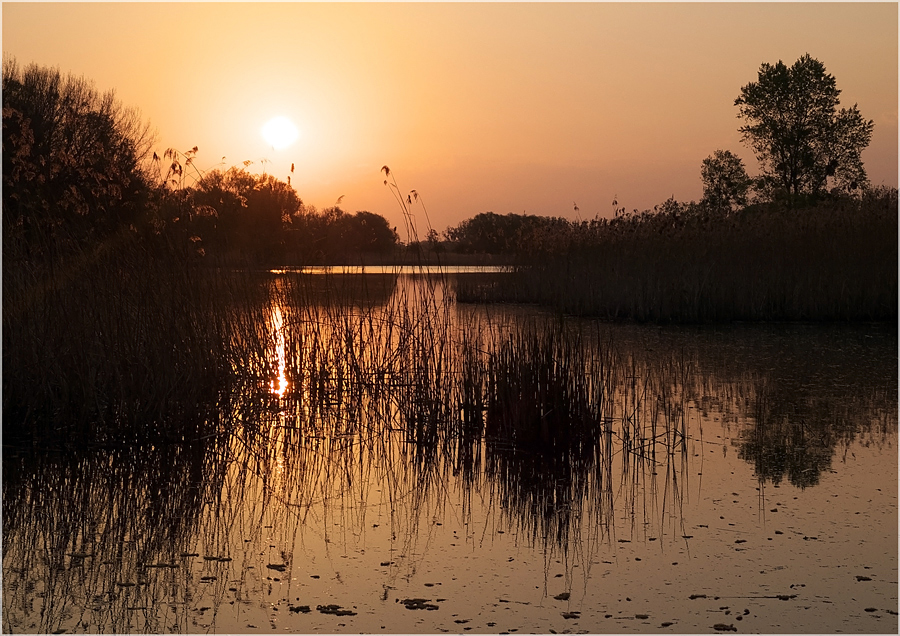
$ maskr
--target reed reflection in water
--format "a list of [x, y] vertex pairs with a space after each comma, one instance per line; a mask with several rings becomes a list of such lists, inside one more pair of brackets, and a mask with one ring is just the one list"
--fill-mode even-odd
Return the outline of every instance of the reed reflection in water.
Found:
[[[421, 577], [449, 569], [461, 582], [443, 578], [439, 597], [452, 598], [454, 611], [475, 615], [497, 591], [477, 581], [484, 573], [502, 571], [518, 595], [539, 587], [537, 601], [583, 596], [600, 586], [623, 541], [673, 547], [694, 531], [685, 516], [686, 500], [703, 495], [698, 474], [735, 471], [726, 450], [735, 443], [742, 461], [754, 462], [757, 480], [813, 487], [838, 449], [852, 449], [858, 441], [889, 446], [896, 441], [896, 396], [888, 387], [897, 370], [889, 333], [876, 333], [878, 341], [847, 352], [826, 346], [817, 381], [789, 385], [769, 354], [747, 355], [773, 336], [752, 330], [723, 336], [700, 331], [610, 327], [507, 309], [457, 307], [441, 282], [394, 278], [376, 302], [341, 302], [326, 287], [312, 295], [300, 276], [280, 276], [271, 281], [266, 315], [268, 385], [237, 399], [221, 403], [216, 435], [184, 444], [56, 456], [4, 449], [4, 626], [8, 631], [247, 631], [251, 625], [272, 631], [293, 624], [293, 631], [337, 630], [330, 615], [289, 609], [334, 604], [356, 613], [342, 617], [350, 631], [423, 631], [399, 600], [430, 593]], [[823, 349], [821, 337], [812, 332], [798, 348], [796, 360]], [[881, 371], [863, 376], [843, 375], [838, 390], [830, 380], [860, 363]], [[519, 555], [506, 557], [507, 540]], [[556, 624], [533, 622], [531, 631]]]

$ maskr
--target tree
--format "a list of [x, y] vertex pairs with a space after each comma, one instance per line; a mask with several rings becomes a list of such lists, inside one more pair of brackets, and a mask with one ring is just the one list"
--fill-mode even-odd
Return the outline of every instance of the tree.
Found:
[[528, 224], [532, 221], [533, 215], [508, 214], [501, 215], [490, 212], [485, 212], [463, 221], [455, 227], [448, 228], [446, 232], [447, 237], [456, 244], [457, 250], [464, 253], [504, 254], [513, 252], [518, 244], [518, 239], [523, 226]]
[[782, 189], [793, 201], [798, 195], [819, 193], [826, 190], [830, 177], [833, 187], [850, 191], [867, 187], [868, 181], [860, 155], [870, 142], [874, 123], [863, 119], [856, 106], [837, 110], [840, 92], [836, 87], [835, 77], [827, 73], [822, 63], [806, 54], [789, 68], [781, 60], [774, 66], [764, 62], [758, 73], [758, 80], [743, 87], [734, 104], [739, 107], [739, 117], [747, 122], [740, 130], [744, 142], [752, 148], [762, 168], [760, 188], [764, 194], [772, 195], [776, 189]]
[[427, 231], [426, 241], [429, 247], [432, 251], [436, 253], [440, 253], [444, 252], [444, 247], [441, 241], [439, 233], [434, 229], [432, 228]]
[[387, 220], [383, 216], [366, 211], [358, 211], [352, 216], [348, 215], [344, 217], [348, 227], [348, 235], [350, 239], [348, 247], [352, 250], [358, 252], [388, 252], [396, 247], [399, 241], [398, 235], [390, 226]]
[[60, 70], [31, 65], [21, 69], [13, 58], [4, 58], [2, 74], [3, 129], [3, 238], [20, 242], [34, 257], [36, 248], [74, 246], [99, 242], [118, 229], [138, 222], [149, 193], [149, 178], [143, 166], [153, 140], [148, 125], [143, 123], [137, 111], [123, 107], [112, 92], [99, 93], [87, 79], [61, 75]]
[[703, 160], [701, 167], [701, 177], [703, 185], [703, 196], [701, 202], [712, 207], [733, 209], [737, 206], [746, 205], [748, 192], [751, 184], [751, 180], [746, 171], [742, 160], [729, 151], [716, 150], [714, 154]]
[[215, 231], [202, 238], [220, 247], [236, 248], [263, 258], [278, 257], [285, 237], [285, 230], [302, 209], [302, 201], [295, 191], [289, 184], [270, 175], [254, 175], [243, 169], [232, 167], [226, 171], [212, 170], [203, 175], [193, 189], [195, 206], [193, 212], [195, 216], [206, 210], [212, 210], [215, 220]]
[[387, 220], [379, 214], [363, 211], [348, 213], [336, 206], [319, 211], [313, 206], [302, 206], [301, 211], [290, 219], [290, 248], [298, 259], [307, 263], [331, 263], [357, 259], [364, 253], [388, 253], [398, 245], [399, 239], [395, 229], [391, 228]]
[[481, 253], [497, 255], [501, 254], [532, 253], [545, 250], [548, 246], [557, 242], [559, 236], [566, 234], [571, 225], [566, 219], [558, 217], [544, 217], [535, 215], [510, 213], [505, 215], [486, 212], [476, 215], [445, 231], [445, 235], [453, 250], [462, 253]]

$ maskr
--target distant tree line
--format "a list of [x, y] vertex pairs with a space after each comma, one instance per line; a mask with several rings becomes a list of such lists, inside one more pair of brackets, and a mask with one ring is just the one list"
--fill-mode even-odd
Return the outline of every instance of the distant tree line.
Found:
[[522, 214], [511, 214], [501, 215], [486, 211], [447, 229], [445, 235], [453, 251], [464, 253], [506, 254], [517, 252], [523, 248], [528, 249], [568, 229], [570, 225], [568, 220], [558, 217], [550, 217]]
[[98, 248], [123, 232], [139, 239], [151, 250], [162, 253], [178, 252], [192, 258], [215, 255], [264, 262], [329, 262], [354, 259], [365, 253], [388, 253], [398, 245], [398, 236], [384, 217], [365, 211], [348, 213], [335, 206], [321, 211], [304, 203], [290, 184], [269, 175], [248, 173], [247, 165], [202, 173], [195, 165], [197, 147], [184, 152], [169, 149], [160, 156], [152, 150], [154, 137], [136, 110], [123, 107], [112, 92], [100, 93], [87, 79], [61, 75], [60, 71], [31, 64], [23, 68], [12, 58], [4, 58], [2, 82], [3, 126], [3, 242], [5, 260], [22, 259], [33, 263], [47, 262]]
[[[312, 205], [304, 204], [294, 189], [287, 183], [267, 174], [252, 174], [243, 168], [232, 167], [225, 171], [212, 170], [202, 174], [192, 186], [170, 191], [169, 208], [163, 207], [155, 223], [160, 227], [170, 227], [194, 241], [196, 249], [208, 253], [239, 257], [259, 262], [302, 264], [349, 262], [367, 255], [389, 253], [397, 247], [400, 238], [384, 217], [367, 211], [347, 212], [336, 206], [319, 211]], [[181, 170], [177, 156], [169, 169], [176, 173]], [[183, 161], [192, 160], [189, 154]]]

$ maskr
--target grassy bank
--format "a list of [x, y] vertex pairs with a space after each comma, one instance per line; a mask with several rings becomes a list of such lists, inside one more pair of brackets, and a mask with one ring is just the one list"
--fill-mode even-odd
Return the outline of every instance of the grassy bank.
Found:
[[552, 248], [531, 251], [540, 257], [522, 260], [514, 275], [492, 284], [459, 289], [458, 299], [465, 302], [490, 301], [539, 303], [564, 312], [620, 320], [671, 322], [897, 320], [897, 190], [882, 190], [862, 198], [833, 201], [798, 210], [786, 210], [773, 206], [754, 206], [729, 215], [678, 204], [665, 206], [663, 210], [570, 226], [566, 234], [541, 239]]

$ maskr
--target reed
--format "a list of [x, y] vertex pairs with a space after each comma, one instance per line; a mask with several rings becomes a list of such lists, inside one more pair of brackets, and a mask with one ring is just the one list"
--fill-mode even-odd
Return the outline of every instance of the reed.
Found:
[[538, 262], [522, 260], [515, 276], [492, 285], [461, 289], [458, 298], [464, 302], [502, 301], [537, 303], [568, 313], [642, 322], [798, 321], [897, 320], [897, 190], [882, 189], [858, 199], [838, 199], [807, 208], [785, 211], [773, 205], [752, 206], [731, 215], [671, 202], [659, 210], [569, 226], [566, 236], [544, 237], [540, 245], [553, 244]]
[[125, 230], [97, 248], [66, 259], [35, 266], [4, 254], [3, 363], [8, 372], [3, 377], [4, 433], [59, 443], [80, 442], [95, 443], [159, 438], [190, 439], [215, 430], [218, 404], [238, 390], [237, 370], [246, 375], [249, 357], [258, 359], [265, 368], [265, 348], [252, 337], [257, 318], [252, 312], [261, 291], [257, 284], [240, 273], [206, 269], [187, 259], [157, 257]]
[[[182, 569], [194, 549], [193, 536], [203, 532], [203, 513], [209, 501], [218, 497], [225, 483], [222, 465], [223, 441], [210, 438], [194, 445], [141, 446], [83, 450], [71, 449], [64, 453], [4, 452], [3, 473], [4, 584], [3, 589], [4, 631], [54, 632], [70, 627], [73, 613], [88, 625], [104, 625], [120, 634], [141, 631], [160, 633], [186, 631], [187, 608], [174, 602], [162, 612], [135, 612], [134, 607], [148, 609], [175, 587], [191, 593]], [[41, 587], [39, 610], [35, 611], [35, 586]]]

